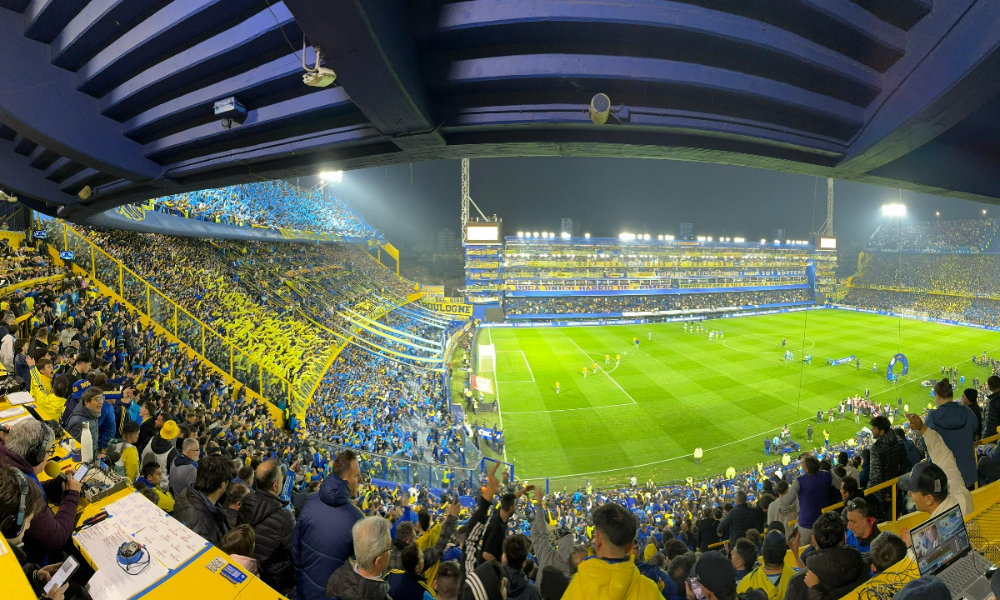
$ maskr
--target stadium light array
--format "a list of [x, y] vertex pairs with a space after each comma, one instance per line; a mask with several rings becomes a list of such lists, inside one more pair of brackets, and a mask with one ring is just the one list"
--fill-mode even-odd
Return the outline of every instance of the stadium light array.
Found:
[[902, 217], [906, 216], [906, 206], [902, 204], [888, 204], [882, 206], [882, 215], [890, 217]]
[[702, 242], [706, 241], [706, 237], [704, 236], [697, 236], [696, 239], [697, 241]]
[[662, 235], [658, 235], [657, 238], [659, 240], [663, 240], [664, 238], [665, 237], [661, 234]]
[[567, 232], [563, 232], [562, 231], [561, 236], [563, 239], [569, 239], [571, 236], [571, 234]]
[[713, 241], [713, 237], [712, 236], [708, 236], [707, 239], [708, 242], [712, 242]]
[[766, 239], [762, 238], [760, 243], [763, 244], [767, 243], [766, 242]]
[[324, 171], [320, 173], [320, 178], [328, 182], [338, 183], [342, 182], [343, 176], [343, 171], [339, 170], [337, 171]]
[[668, 241], [672, 241], [675, 239], [673, 235], [666, 235], [665, 238]]
[[518, 238], [523, 238], [524, 236], [524, 232], [522, 231], [518, 231], [517, 234]]
[[940, 216], [940, 212], [938, 211], [936, 211], [935, 214], [936, 216]]
[[537, 232], [533, 232], [533, 237], [539, 237], [539, 232], [535, 231]]
[[983, 209], [982, 212], [983, 215], [986, 215], [987, 211], [986, 209]]
[[585, 232], [584, 237], [589, 239], [590, 237], [590, 233], [586, 233]]
[[[650, 240], [650, 235], [648, 234], [644, 234], [643, 239], [646, 240]], [[985, 210], [984, 213], [985, 215]]]
[[745, 238], [739, 237], [737, 237], [733, 240], [737, 243], [743, 243], [746, 241]]
[[631, 233], [627, 232], [622, 232], [619, 236], [620, 239], [624, 241], [630, 241], [636, 239], [636, 234]]

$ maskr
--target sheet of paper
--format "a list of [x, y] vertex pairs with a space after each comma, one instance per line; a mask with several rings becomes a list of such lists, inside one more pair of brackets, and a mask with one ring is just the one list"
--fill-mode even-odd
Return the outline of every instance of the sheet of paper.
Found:
[[124, 531], [133, 534], [146, 527], [163, 521], [169, 518], [161, 509], [140, 494], [134, 492], [106, 506], [107, 511]]
[[15, 406], [24, 404], [33, 403], [34, 399], [29, 392], [15, 392], [7, 395], [7, 399], [10, 404]]
[[[150, 558], [147, 566], [139, 573], [133, 575], [125, 572], [117, 563], [106, 566], [102, 565], [88, 583], [88, 590], [94, 600], [126, 600], [141, 592], [167, 575], [167, 569], [154, 559]], [[137, 572], [138, 566], [131, 567], [133, 573]]]
[[171, 570], [175, 569], [208, 544], [206, 540], [171, 518], [144, 528], [133, 536], [135, 540], [149, 548], [153, 556]]
[[6, 419], [24, 414], [26, 413], [25, 409], [20, 406], [15, 406], [15, 407], [0, 411], [0, 419]]
[[115, 518], [107, 518], [99, 523], [84, 529], [73, 536], [76, 543], [80, 545], [99, 569], [110, 568], [117, 568], [117, 553], [122, 544], [130, 542], [131, 538], [130, 534], [119, 526]]

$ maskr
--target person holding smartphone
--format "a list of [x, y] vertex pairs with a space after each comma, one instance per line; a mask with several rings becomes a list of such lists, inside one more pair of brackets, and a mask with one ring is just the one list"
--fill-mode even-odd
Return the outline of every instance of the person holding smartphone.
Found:
[[768, 600], [768, 595], [762, 589], [748, 589], [745, 593], [737, 594], [736, 571], [730, 560], [717, 551], [710, 551], [703, 554], [695, 564], [690, 577], [685, 580], [686, 595], [689, 600]]
[[[42, 510], [47, 510], [40, 488], [29, 481], [27, 477], [13, 466], [0, 466], [0, 530], [21, 566], [25, 576], [38, 598], [44, 598], [50, 600], [63, 600], [71, 598], [90, 598], [79, 585], [67, 582], [57, 586], [47, 586], [63, 566], [62, 562], [41, 567], [29, 561], [22, 548], [24, 536], [36, 515]], [[22, 514], [20, 507], [22, 494], [24, 495], [24, 509]], [[71, 573], [69, 567], [62, 572]]]

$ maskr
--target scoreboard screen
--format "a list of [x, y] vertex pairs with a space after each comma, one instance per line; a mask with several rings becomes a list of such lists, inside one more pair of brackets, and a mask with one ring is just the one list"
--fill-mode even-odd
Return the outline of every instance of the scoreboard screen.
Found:
[[818, 240], [818, 250], [837, 250], [837, 239], [833, 237], [820, 237]]
[[468, 244], [500, 245], [502, 239], [499, 223], [473, 223], [471, 222], [467, 224], [466, 233], [466, 239]]

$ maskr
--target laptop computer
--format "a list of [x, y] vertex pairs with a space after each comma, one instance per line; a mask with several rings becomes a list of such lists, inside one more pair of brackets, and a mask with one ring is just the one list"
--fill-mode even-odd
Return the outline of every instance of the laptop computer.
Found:
[[993, 596], [990, 583], [985, 574], [996, 566], [972, 549], [960, 507], [956, 505], [915, 528], [911, 532], [912, 545], [921, 577], [934, 575], [940, 578], [947, 586], [954, 600], [991, 600]]

